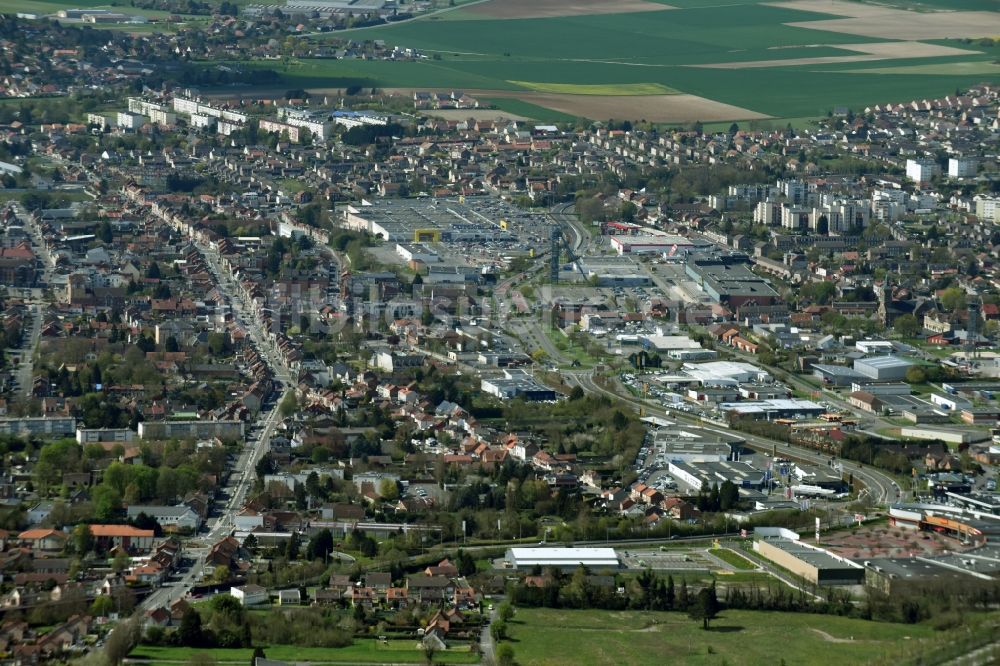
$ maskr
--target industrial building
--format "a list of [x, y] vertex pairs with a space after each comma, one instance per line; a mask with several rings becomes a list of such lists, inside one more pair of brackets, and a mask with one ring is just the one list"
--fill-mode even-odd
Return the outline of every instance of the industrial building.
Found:
[[595, 282], [597, 286], [620, 286], [624, 287], [647, 286], [651, 284], [651, 277], [628, 256], [590, 256], [581, 258], [577, 262], [577, 268], [585, 279]]
[[749, 363], [726, 361], [714, 361], [705, 363], [683, 363], [682, 369], [686, 375], [705, 386], [736, 386], [747, 383], [765, 383], [770, 381], [771, 376], [768, 372]]
[[877, 382], [885, 382], [898, 381], [904, 379], [908, 370], [914, 363], [896, 356], [888, 355], [859, 359], [854, 362], [854, 370], [867, 377]]
[[530, 548], [514, 547], [506, 551], [505, 559], [507, 567], [517, 570], [530, 570], [537, 566], [543, 569], [553, 567], [566, 571], [573, 571], [582, 565], [591, 570], [617, 570], [621, 566], [618, 556], [613, 548], [555, 548]]
[[812, 364], [813, 377], [820, 380], [826, 385], [833, 386], [849, 386], [860, 380], [868, 381], [868, 377], [852, 369], [845, 366], [822, 364]]
[[759, 470], [744, 462], [720, 461], [722, 462], [672, 462], [668, 463], [668, 472], [676, 480], [686, 485], [695, 491], [710, 489], [714, 485], [722, 485], [725, 481], [729, 481], [738, 487], [750, 490], [758, 490], [764, 487], [767, 476], [764, 471]]
[[657, 429], [651, 435], [651, 447], [655, 455], [664, 457], [667, 461], [692, 463], [709, 462], [722, 462], [737, 456], [745, 440], [735, 435], [728, 436], [723, 432], [692, 426], [673, 425]]
[[771, 399], [767, 400], [721, 403], [718, 408], [724, 413], [737, 418], [748, 418], [756, 420], [773, 420], [781, 418], [792, 418], [797, 419], [817, 417], [827, 411], [820, 405], [810, 400], [794, 399]]
[[[865, 570], [865, 586], [890, 595], [905, 590], [910, 586], [916, 584], [958, 584], [980, 580], [992, 580], [1000, 566], [994, 558], [1000, 556], [1000, 552], [991, 552], [984, 557], [974, 555], [971, 551], [954, 556], [959, 560], [957, 567], [942, 558], [932, 557], [871, 558], [863, 562]], [[990, 570], [994, 575], [975, 570], [977, 567]]]
[[851, 585], [860, 584], [865, 581], [865, 568], [847, 559], [834, 554], [826, 550], [797, 541], [782, 539], [756, 540], [752, 546], [760, 555], [812, 583], [816, 585]]
[[503, 378], [482, 378], [481, 385], [482, 390], [503, 400], [519, 398], [529, 401], [550, 401], [556, 399], [556, 391], [538, 383], [526, 371], [513, 369], [505, 369]]
[[407, 262], [420, 262], [426, 264], [439, 262], [440, 258], [437, 252], [427, 245], [422, 243], [396, 243], [396, 253]]
[[638, 254], [661, 253], [673, 256], [694, 247], [692, 241], [684, 237], [672, 235], [642, 235], [628, 236], [617, 235], [611, 236], [610, 245], [619, 255], [632, 254]]
[[377, 203], [364, 202], [360, 205], [348, 205], [343, 210], [342, 226], [350, 230], [366, 232], [392, 242], [482, 242], [508, 240], [517, 237], [513, 232], [515, 226], [534, 225], [539, 232], [537, 241], [524, 247], [525, 251], [540, 246], [543, 234], [546, 239], [551, 224], [543, 218], [527, 213], [519, 213], [507, 207], [483, 213], [476, 204], [477, 199], [459, 200], [382, 200]]
[[750, 270], [751, 261], [747, 255], [738, 253], [724, 256], [713, 256], [701, 255], [690, 258], [685, 265], [686, 274], [694, 281], [716, 302], [732, 307], [738, 307], [746, 305], [768, 306], [777, 302], [779, 297], [768, 281]]

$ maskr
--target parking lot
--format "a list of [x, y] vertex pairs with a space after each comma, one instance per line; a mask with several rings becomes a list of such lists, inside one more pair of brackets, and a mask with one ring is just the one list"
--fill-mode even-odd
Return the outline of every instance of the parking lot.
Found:
[[693, 549], [662, 549], [642, 549], [638, 550], [624, 549], [618, 551], [619, 556], [626, 569], [641, 569], [650, 568], [655, 570], [676, 571], [708, 571], [716, 567], [715, 563], [708, 560], [705, 556], [703, 550]]

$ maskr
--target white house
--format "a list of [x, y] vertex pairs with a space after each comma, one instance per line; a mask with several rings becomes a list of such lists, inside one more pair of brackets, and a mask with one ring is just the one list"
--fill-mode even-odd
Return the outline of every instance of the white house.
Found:
[[244, 607], [265, 604], [269, 603], [269, 597], [266, 589], [257, 585], [250, 584], [239, 587], [231, 587], [230, 592], [231, 596], [239, 600]]
[[165, 531], [182, 530], [188, 530], [197, 531], [201, 525], [201, 517], [187, 505], [182, 504], [174, 506], [130, 505], [127, 510], [128, 518], [134, 518], [142, 514], [152, 517]]

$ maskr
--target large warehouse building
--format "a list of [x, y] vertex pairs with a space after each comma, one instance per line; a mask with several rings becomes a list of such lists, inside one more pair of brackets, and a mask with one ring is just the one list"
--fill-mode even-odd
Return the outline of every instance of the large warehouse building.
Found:
[[582, 565], [592, 570], [615, 570], [620, 568], [620, 563], [614, 548], [575, 548], [565, 547], [537, 548], [515, 547], [507, 550], [505, 558], [507, 567], [518, 570], [530, 570], [537, 566], [544, 568], [555, 567], [565, 571], [571, 571]]
[[910, 361], [896, 356], [876, 356], [867, 358], [859, 359], [854, 362], [854, 370], [859, 373], [877, 382], [899, 381], [905, 378], [907, 370], [913, 365]]
[[852, 585], [864, 583], [865, 571], [863, 567], [849, 560], [817, 547], [811, 546], [799, 541], [783, 539], [754, 541], [753, 547], [760, 555], [816, 585]]

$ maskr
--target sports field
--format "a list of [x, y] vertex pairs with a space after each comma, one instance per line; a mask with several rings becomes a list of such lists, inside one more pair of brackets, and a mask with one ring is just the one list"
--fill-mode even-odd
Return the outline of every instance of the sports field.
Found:
[[282, 74], [295, 86], [326, 88], [353, 85], [432, 90], [458, 89], [490, 99], [513, 98], [564, 116], [676, 122], [818, 117], [837, 107], [861, 108], [874, 104], [953, 94], [957, 87], [1000, 82], [993, 64], [1000, 56], [1000, 46], [975, 39], [1000, 37], [1000, 13], [994, 0], [891, 0], [875, 3], [841, 0], [731, 0], [715, 3], [698, 0], [626, 0], [486, 0], [422, 19], [392, 25], [308, 37], [313, 40], [341, 38], [385, 40], [386, 44], [419, 49], [427, 58], [403, 62], [303, 59], [292, 62]]
[[508, 624], [516, 659], [538, 666], [585, 666], [654, 663], [686, 664], [777, 664], [781, 662], [803, 666], [817, 665], [896, 664], [920, 653], [921, 648], [947, 639], [947, 635], [935, 632], [926, 626], [889, 624], [833, 616], [770, 612], [724, 611], [707, 632], [701, 629], [701, 624], [680, 613], [621, 612], [578, 610], [518, 609], [514, 621]]

